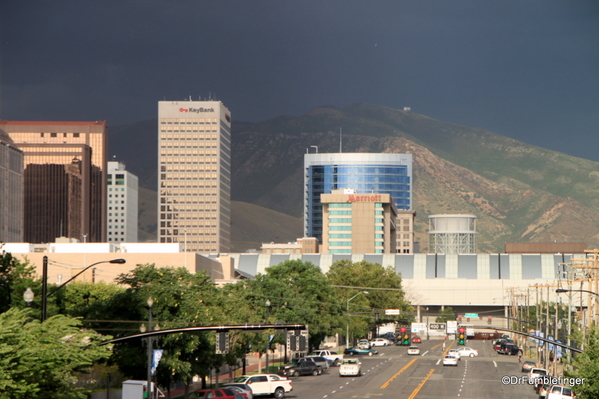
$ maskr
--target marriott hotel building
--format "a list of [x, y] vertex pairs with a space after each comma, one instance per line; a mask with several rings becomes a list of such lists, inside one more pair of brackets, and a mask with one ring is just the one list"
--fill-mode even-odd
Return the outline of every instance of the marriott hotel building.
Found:
[[207, 253], [230, 252], [230, 202], [231, 146], [231, 114], [221, 101], [160, 101], [158, 106], [159, 154], [158, 189], [159, 196], [158, 205], [158, 243], [180, 243], [183, 251]]

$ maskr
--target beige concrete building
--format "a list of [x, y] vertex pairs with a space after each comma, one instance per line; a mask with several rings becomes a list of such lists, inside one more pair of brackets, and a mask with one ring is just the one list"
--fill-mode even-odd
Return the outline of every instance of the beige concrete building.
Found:
[[396, 247], [397, 253], [410, 254], [418, 252], [415, 247], [414, 232], [414, 221], [416, 214], [416, 212], [412, 210], [398, 210], [396, 226], [396, 232], [397, 240]]
[[284, 253], [289, 254], [312, 254], [319, 253], [319, 247], [318, 240], [313, 237], [304, 237], [302, 238], [298, 238], [296, 242], [288, 243], [263, 243], [261, 248], [263, 253], [276, 254]]
[[158, 106], [159, 131], [158, 212], [158, 243], [182, 243], [184, 251], [206, 253], [228, 252], [230, 248], [231, 134], [231, 114], [221, 101], [159, 101]]
[[322, 238], [322, 253], [346, 254], [357, 253], [396, 253], [396, 221], [398, 212], [390, 194], [362, 194], [350, 189], [335, 190], [330, 194], [321, 194], [322, 211], [323, 215]]
[[[48, 284], [61, 284], [91, 265], [96, 264], [77, 277], [75, 281], [98, 282], [114, 283], [116, 277], [123, 273], [128, 273], [140, 265], [152, 264], [159, 268], [166, 267], [185, 267], [189, 272], [194, 273], [204, 271], [216, 285], [232, 282], [248, 277], [245, 273], [236, 270], [230, 257], [224, 256], [213, 258], [209, 258], [196, 253], [183, 252], [180, 244], [138, 243], [89, 243], [73, 242], [65, 238], [56, 243], [45, 244], [9, 243], [2, 244], [2, 250], [10, 253], [20, 261], [35, 266], [37, 275], [42, 277], [44, 257], [47, 257], [48, 267]], [[108, 262], [115, 259], [125, 259], [126, 263], [122, 264], [113, 264]]]

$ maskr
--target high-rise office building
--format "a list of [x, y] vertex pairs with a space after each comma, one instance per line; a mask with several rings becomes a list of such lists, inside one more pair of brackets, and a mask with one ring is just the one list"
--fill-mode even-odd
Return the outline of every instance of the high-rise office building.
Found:
[[6, 121], [0, 120], [0, 128], [8, 134], [15, 144], [24, 154], [24, 241], [32, 243], [41, 243], [54, 242], [57, 237], [64, 237], [80, 240], [85, 236], [87, 242], [106, 242], [106, 151], [107, 145], [106, 122]]
[[354, 189], [357, 193], [364, 194], [372, 193], [381, 194], [389, 194], [398, 210], [410, 210], [412, 206], [412, 154], [372, 153], [311, 153], [304, 155], [304, 235], [308, 237], [316, 237], [322, 244], [323, 218], [323, 211], [321, 201], [321, 194], [330, 194], [333, 190], [344, 189]]
[[0, 242], [23, 242], [23, 236], [23, 152], [15, 147], [11, 138], [4, 131], [0, 130]]
[[107, 204], [108, 208], [107, 213], [107, 236], [108, 242], [122, 242], [133, 243], [138, 241], [138, 177], [127, 171], [125, 165], [119, 162], [113, 161], [109, 161], [107, 167]]
[[158, 241], [162, 243], [180, 242], [184, 251], [205, 253], [230, 252], [231, 129], [231, 114], [221, 101], [160, 101], [158, 106], [159, 154], [158, 189], [159, 194], [158, 207]]

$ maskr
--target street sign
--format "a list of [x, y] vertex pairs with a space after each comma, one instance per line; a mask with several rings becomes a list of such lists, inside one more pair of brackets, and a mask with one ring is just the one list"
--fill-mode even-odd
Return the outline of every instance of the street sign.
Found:
[[400, 314], [400, 310], [398, 309], [386, 309], [385, 311], [385, 315], [398, 315]]
[[479, 318], [479, 315], [476, 313], [465, 313], [464, 317], [469, 318]]
[[443, 332], [446, 328], [446, 324], [444, 323], [430, 323], [429, 325], [429, 329], [434, 330], [443, 330]]

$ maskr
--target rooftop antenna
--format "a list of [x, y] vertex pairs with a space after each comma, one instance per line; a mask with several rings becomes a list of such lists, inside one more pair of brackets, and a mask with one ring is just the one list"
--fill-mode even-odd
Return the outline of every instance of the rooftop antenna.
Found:
[[340, 147], [339, 152], [342, 153], [342, 127], [340, 127]]

